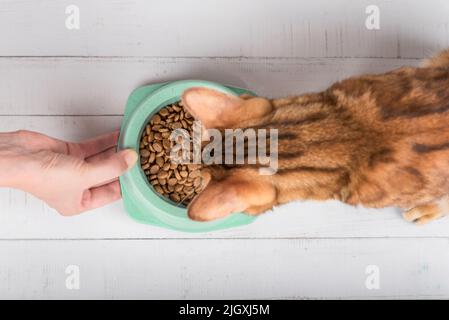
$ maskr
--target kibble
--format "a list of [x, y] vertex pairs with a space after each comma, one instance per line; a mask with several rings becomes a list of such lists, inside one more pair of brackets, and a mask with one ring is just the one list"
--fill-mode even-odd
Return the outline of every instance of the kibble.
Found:
[[140, 143], [140, 160], [141, 166], [150, 184], [157, 193], [177, 203], [187, 205], [196, 195], [202, 191], [202, 180], [200, 170], [203, 165], [197, 164], [178, 164], [170, 160], [170, 152], [172, 145], [170, 139], [170, 135], [173, 130], [183, 128], [192, 134], [193, 117], [185, 110], [180, 102], [178, 102], [164, 107], [149, 120], [142, 135]]

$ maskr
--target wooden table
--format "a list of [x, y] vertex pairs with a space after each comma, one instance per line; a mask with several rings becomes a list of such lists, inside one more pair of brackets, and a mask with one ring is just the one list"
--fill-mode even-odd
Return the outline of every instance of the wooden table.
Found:
[[[270, 97], [324, 89], [336, 80], [360, 73], [385, 71], [403, 65], [418, 65], [422, 59], [449, 45], [449, 3], [445, 0], [408, 0], [378, 1], [380, 30], [368, 30], [364, 22], [370, 14], [365, 8], [376, 1], [324, 0], [305, 1], [289, 0], [218, 0], [206, 2], [199, 0], [160, 1], [98, 0], [48, 1], [40, 0], [0, 0], [0, 131], [26, 129], [39, 131], [64, 139], [78, 140], [119, 128], [127, 95], [136, 87], [148, 83], [179, 79], [200, 78], [245, 87]], [[449, 219], [444, 219], [423, 227], [417, 227], [404, 221], [396, 209], [374, 210], [352, 208], [335, 202], [321, 203], [291, 203], [262, 216], [250, 226], [205, 234], [185, 234], [138, 224], [126, 216], [121, 202], [72, 218], [64, 218], [33, 197], [19, 191], [0, 188], [0, 298], [416, 298], [449, 298]], [[75, 4], [80, 11], [80, 29], [67, 29], [66, 7]], [[79, 288], [68, 283], [79, 272]]]

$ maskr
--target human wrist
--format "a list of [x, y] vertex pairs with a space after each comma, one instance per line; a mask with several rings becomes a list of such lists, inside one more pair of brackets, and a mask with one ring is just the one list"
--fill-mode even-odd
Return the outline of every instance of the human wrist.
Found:
[[0, 133], [0, 187], [21, 188], [25, 179], [31, 177], [33, 170], [30, 171], [32, 160], [28, 153], [21, 147], [15, 144], [14, 143], [16, 133]]

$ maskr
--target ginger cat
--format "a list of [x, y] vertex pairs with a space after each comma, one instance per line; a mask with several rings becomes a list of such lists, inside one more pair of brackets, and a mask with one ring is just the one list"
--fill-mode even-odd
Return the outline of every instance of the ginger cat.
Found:
[[449, 49], [427, 61], [421, 68], [403, 67], [384, 74], [359, 76], [335, 83], [325, 91], [281, 99], [265, 99], [258, 97], [234, 97], [207, 88], [192, 88], [183, 93], [182, 101], [186, 109], [207, 128], [278, 128], [278, 172], [273, 175], [260, 175], [257, 166], [247, 164], [230, 166], [214, 166], [203, 168], [203, 177], [207, 187], [189, 204], [188, 213], [193, 220], [209, 220], [223, 217], [233, 212], [243, 211], [249, 214], [258, 214], [284, 203], [295, 200], [321, 200], [336, 199], [348, 204], [379, 208], [393, 206], [405, 209], [404, 218], [420, 225], [449, 213]]

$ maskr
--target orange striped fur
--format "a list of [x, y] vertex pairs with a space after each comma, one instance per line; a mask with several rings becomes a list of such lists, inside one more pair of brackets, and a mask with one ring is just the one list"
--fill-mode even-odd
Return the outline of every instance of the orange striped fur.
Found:
[[322, 92], [272, 100], [248, 97], [234, 98], [206, 88], [196, 88], [186, 91], [183, 96], [183, 102], [186, 108], [208, 128], [276, 128], [279, 132], [279, 168], [277, 174], [270, 176], [260, 176], [256, 166], [246, 165], [211, 167], [203, 170], [208, 186], [189, 206], [189, 216], [197, 220], [208, 220], [218, 218], [236, 211], [245, 211], [250, 214], [257, 214], [292, 200], [321, 200], [336, 199], [349, 204], [377, 208], [394, 206], [404, 208], [406, 219], [421, 224], [448, 213], [449, 209], [449, 77], [449, 51], [447, 50], [425, 63], [421, 68], [405, 67], [383, 74], [358, 76], [338, 82]]

